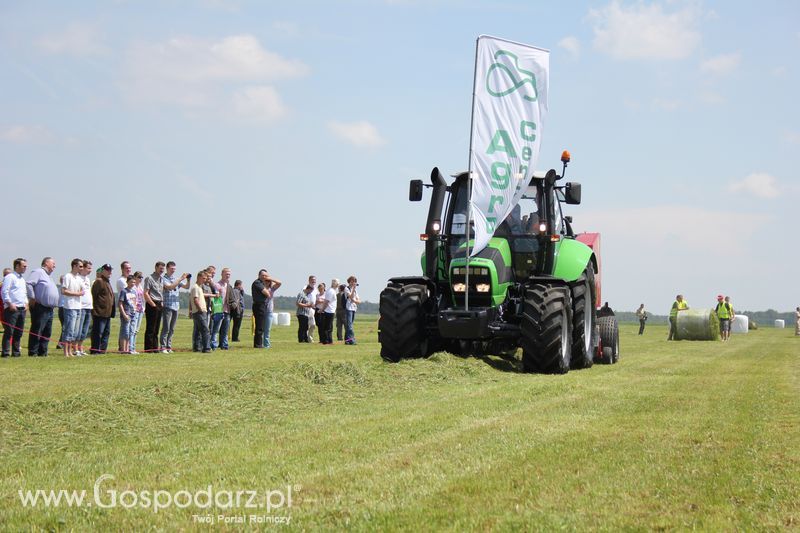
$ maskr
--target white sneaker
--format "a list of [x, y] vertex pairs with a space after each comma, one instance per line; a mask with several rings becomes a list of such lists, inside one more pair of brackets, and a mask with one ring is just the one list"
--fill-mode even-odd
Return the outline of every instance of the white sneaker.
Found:
[[164, 349], [160, 351], [162, 352], [160, 353], [164, 354], [168, 354], [170, 353], [168, 349]]
[[172, 354], [173, 352], [173, 351], [171, 348], [167, 350], [168, 352], [168, 353]]
[[128, 353], [136, 355], [140, 354], [138, 353], [140, 352], [134, 350], [129, 352]]

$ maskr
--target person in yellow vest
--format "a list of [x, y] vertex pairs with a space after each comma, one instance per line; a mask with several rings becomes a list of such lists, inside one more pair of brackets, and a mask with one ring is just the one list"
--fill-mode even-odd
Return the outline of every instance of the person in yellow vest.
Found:
[[670, 329], [668, 339], [668, 341], [677, 340], [677, 318], [678, 312], [689, 309], [688, 303], [684, 299], [683, 295], [676, 295], [676, 300], [673, 304], [669, 315]]
[[718, 295], [717, 299], [718, 301], [715, 310], [719, 320], [720, 327], [721, 341], [726, 342], [730, 337], [730, 326], [733, 316], [733, 309], [729, 302], [729, 297], [725, 298], [721, 295]]

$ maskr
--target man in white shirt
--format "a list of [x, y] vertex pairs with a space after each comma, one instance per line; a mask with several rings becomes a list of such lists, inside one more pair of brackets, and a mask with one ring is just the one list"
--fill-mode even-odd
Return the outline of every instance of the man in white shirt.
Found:
[[77, 350], [76, 355], [86, 355], [83, 344], [89, 336], [91, 321], [91, 314], [93, 306], [93, 301], [91, 293], [91, 283], [90, 276], [92, 269], [92, 262], [84, 259], [82, 269], [80, 275], [83, 285], [84, 294], [80, 297], [81, 305], [81, 312], [79, 332], [77, 343]]
[[323, 344], [333, 344], [333, 326], [337, 302], [337, 295], [339, 283], [339, 279], [333, 278], [331, 285], [324, 293], [324, 304], [321, 322], [320, 341]]
[[[317, 287], [317, 280], [315, 275], [309, 275], [308, 280], [308, 285], [312, 287], [312, 292], [308, 295], [312, 303], [316, 303], [319, 293]], [[308, 342], [313, 343], [314, 341], [313, 335], [316, 328], [315, 315], [315, 309], [316, 308], [312, 307], [312, 312], [309, 318], [308, 333]]]
[[21, 356], [20, 345], [21, 338], [24, 328], [24, 324], [28, 303], [27, 286], [22, 274], [27, 270], [27, 261], [22, 258], [16, 258], [13, 263], [13, 271], [7, 274], [3, 279], [1, 298], [4, 304], [3, 317], [5, 323], [2, 341], [2, 357], [17, 357]]
[[64, 276], [61, 292], [64, 297], [64, 324], [63, 347], [65, 357], [71, 357], [77, 355], [77, 341], [79, 333], [81, 312], [81, 298], [84, 292], [81, 274], [84, 265], [81, 259], [76, 258], [71, 261], [71, 271]]

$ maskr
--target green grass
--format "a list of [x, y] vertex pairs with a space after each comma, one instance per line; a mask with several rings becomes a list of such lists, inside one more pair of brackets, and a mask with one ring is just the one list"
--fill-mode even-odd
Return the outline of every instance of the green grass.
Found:
[[[103, 489], [130, 490], [199, 491], [213, 485], [214, 491], [293, 489], [293, 507], [273, 510], [273, 516], [290, 516], [293, 529], [469, 529], [667, 529], [740, 530], [797, 528], [800, 523], [800, 341], [788, 330], [765, 329], [733, 337], [732, 342], [666, 342], [666, 327], [651, 327], [639, 338], [634, 326], [622, 325], [622, 362], [558, 376], [525, 375], [499, 359], [464, 359], [446, 354], [393, 365], [380, 361], [374, 316], [357, 321], [358, 346], [297, 345], [293, 328], [275, 328], [273, 349], [257, 351], [239, 346], [225, 353], [90, 357], [68, 361], [62, 357], [3, 359], [0, 368], [0, 529], [105, 530], [206, 530], [191, 515], [265, 515], [264, 509], [127, 509], [22, 507], [18, 489], [86, 489], [89, 501], [96, 478], [112, 473]], [[179, 346], [188, 347], [190, 323], [179, 322]]]

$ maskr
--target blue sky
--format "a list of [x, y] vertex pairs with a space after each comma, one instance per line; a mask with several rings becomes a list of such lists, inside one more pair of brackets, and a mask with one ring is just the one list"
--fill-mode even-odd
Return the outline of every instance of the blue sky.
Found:
[[74, 255], [117, 265], [125, 258], [147, 273], [156, 260], [176, 260], [179, 270], [195, 272], [204, 265], [228, 266], [249, 285], [263, 266], [285, 283], [284, 295], [294, 295], [310, 272], [324, 280], [358, 274], [363, 295], [374, 302], [389, 276], [417, 274], [427, 205], [407, 203], [408, 179], [426, 178], [434, 165], [451, 174], [467, 168], [475, 39], [482, 33], [551, 49], [549, 111], [543, 127], [539, 169], [556, 167], [563, 148], [573, 152], [568, 178], [583, 183], [583, 206], [569, 206], [576, 229], [603, 233], [604, 298], [615, 308], [632, 310], [643, 301], [653, 312], [665, 313], [678, 291], [695, 307], [712, 306], [718, 293], [730, 294], [737, 309], [793, 309], [800, 304], [798, 234], [800, 109], [795, 100], [800, 84], [800, 4], [791, 1], [739, 2], [687, 1], [640, 2], [422, 1], [273, 3], [237, 1], [93, 2], [0, 2], [0, 177], [5, 221], [0, 253], [6, 263], [21, 255], [36, 265], [45, 254], [56, 257], [60, 274]]

